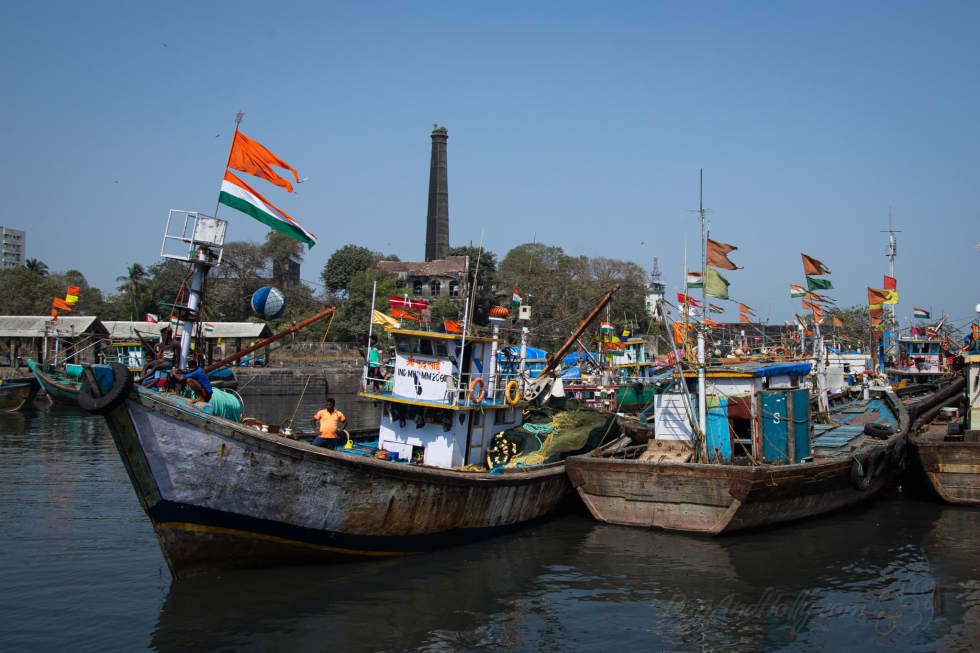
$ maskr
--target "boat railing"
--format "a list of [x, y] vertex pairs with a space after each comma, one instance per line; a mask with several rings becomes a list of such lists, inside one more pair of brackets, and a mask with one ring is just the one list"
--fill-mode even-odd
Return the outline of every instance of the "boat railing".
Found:
[[[449, 405], [456, 407], [497, 406], [514, 405], [515, 388], [512, 382], [516, 384], [518, 401], [523, 394], [524, 382], [520, 374], [500, 372], [493, 375], [464, 373], [447, 375], [444, 394], [440, 401], [434, 401], [430, 403]], [[401, 398], [393, 393], [393, 371], [387, 364], [376, 368], [369, 368], [364, 377], [363, 393], [380, 398]], [[400, 397], [408, 400], [412, 397]], [[512, 401], [508, 403], [508, 395]]]

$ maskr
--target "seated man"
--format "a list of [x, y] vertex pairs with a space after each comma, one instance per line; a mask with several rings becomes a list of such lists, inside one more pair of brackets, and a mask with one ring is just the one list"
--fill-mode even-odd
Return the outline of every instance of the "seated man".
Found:
[[177, 349], [178, 345], [177, 341], [172, 339], [168, 331], [157, 353], [150, 353], [151, 359], [145, 364], [141, 375], [136, 382], [142, 385], [154, 376], [156, 371], [168, 371], [172, 369], [177, 356]]
[[190, 357], [187, 362], [188, 368], [186, 371], [174, 370], [172, 373], [175, 379], [182, 381], [194, 392], [195, 397], [194, 401], [200, 401], [209, 402], [213, 394], [211, 383], [203, 369], [198, 366], [196, 359]]
[[312, 426], [316, 429], [319, 421], [319, 436], [312, 441], [313, 446], [336, 449], [339, 441], [338, 433], [346, 428], [347, 423], [345, 415], [335, 408], [335, 402], [334, 398], [327, 398], [325, 409], [316, 413], [311, 421]]

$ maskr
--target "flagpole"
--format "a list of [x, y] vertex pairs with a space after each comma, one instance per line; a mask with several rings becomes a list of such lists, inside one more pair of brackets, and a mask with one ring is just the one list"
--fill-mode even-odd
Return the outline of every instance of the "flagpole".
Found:
[[[235, 120], [235, 129], [226, 162], [225, 171], [228, 169], [234, 149], [235, 139], [239, 130], [239, 126], [245, 114], [241, 110], [236, 113]], [[216, 217], [218, 211], [220, 206], [220, 191], [219, 193], [219, 197], [213, 217]], [[222, 179], [225, 177], [222, 174]]]
[[368, 375], [370, 367], [369, 364], [371, 356], [370, 357], [371, 340], [373, 333], [373, 324], [376, 298], [377, 280], [375, 279], [373, 285], [368, 337], [365, 363], [363, 376], [364, 380], [363, 390], [367, 393], [369, 376]]
[[[475, 310], [475, 294], [478, 283], [479, 266], [482, 255], [482, 244], [484, 239], [485, 227], [481, 231], [481, 236], [476, 265], [474, 269], [473, 282], [470, 292], [470, 300], [468, 304], [467, 311], [471, 309]], [[464, 331], [472, 329], [472, 316], [464, 313]]]
[[701, 224], [701, 250], [702, 314], [697, 333], [697, 342], [698, 352], [697, 356], [699, 389], [698, 394], [698, 409], [700, 428], [703, 435], [702, 442], [704, 446], [704, 462], [707, 462], [706, 425], [706, 376], [705, 365], [706, 361], [705, 342], [705, 310], [707, 305], [706, 294], [707, 277], [706, 270], [706, 237], [707, 233], [705, 217], [705, 212], [703, 208], [703, 167], [700, 173], [699, 208], [699, 212]]

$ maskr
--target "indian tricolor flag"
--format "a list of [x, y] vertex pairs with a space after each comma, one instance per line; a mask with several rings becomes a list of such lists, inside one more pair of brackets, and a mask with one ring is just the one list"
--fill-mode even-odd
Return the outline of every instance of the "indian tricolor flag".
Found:
[[522, 305], [522, 298], [519, 294], [515, 286], [512, 295], [512, 306], [516, 307]]
[[226, 171], [219, 196], [219, 202], [249, 215], [271, 228], [299, 241], [304, 242], [311, 248], [316, 242], [316, 236], [302, 227], [291, 217], [273, 205], [259, 193], [250, 187], [229, 171]]
[[790, 284], [791, 298], [799, 298], [804, 297], [807, 291], [803, 286], [794, 284]]
[[610, 332], [615, 330], [615, 328], [613, 324], [608, 322], [602, 322], [600, 325], [600, 330], [605, 331], [610, 331]]
[[931, 315], [929, 311], [916, 307], [913, 310], [913, 317], [920, 319], [930, 319]]
[[686, 278], [686, 284], [687, 288], [694, 289], [703, 287], [703, 280], [701, 272], [688, 272]]
[[203, 323], [203, 329], [206, 334], [208, 334], [213, 333], [214, 329], [214, 325], [211, 323], [204, 322], [206, 323]]

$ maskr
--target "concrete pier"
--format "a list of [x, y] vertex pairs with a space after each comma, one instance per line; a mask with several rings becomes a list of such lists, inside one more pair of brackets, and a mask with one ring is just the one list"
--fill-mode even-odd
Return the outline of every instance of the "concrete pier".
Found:
[[359, 391], [362, 369], [360, 365], [356, 367], [339, 367], [275, 368], [235, 368], [235, 374], [238, 381], [238, 392], [243, 396], [260, 396], [299, 395], [305, 391], [308, 396], [325, 396], [329, 394], [355, 393]]

